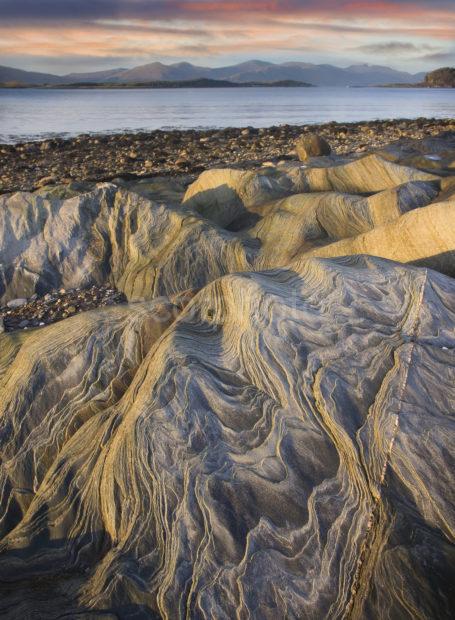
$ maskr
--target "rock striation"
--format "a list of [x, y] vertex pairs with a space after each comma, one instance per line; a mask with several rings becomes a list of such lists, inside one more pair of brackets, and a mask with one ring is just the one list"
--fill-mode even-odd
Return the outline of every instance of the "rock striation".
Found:
[[455, 421], [455, 208], [450, 170], [444, 162], [432, 172], [399, 164], [377, 154], [357, 159], [332, 158], [246, 171], [226, 169], [206, 171], [183, 193], [178, 178], [174, 190], [168, 185], [111, 183], [0, 196], [0, 304], [65, 287], [111, 286], [125, 295], [127, 302], [79, 313], [42, 328], [0, 333], [0, 616], [7, 618], [193, 618], [201, 619], [354, 618], [452, 618], [455, 569], [455, 494], [452, 480]]

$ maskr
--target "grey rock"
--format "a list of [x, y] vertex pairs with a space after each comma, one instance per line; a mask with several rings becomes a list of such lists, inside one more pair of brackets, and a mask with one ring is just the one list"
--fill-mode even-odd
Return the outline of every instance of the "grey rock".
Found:
[[13, 309], [19, 308], [27, 304], [27, 299], [23, 298], [18, 298], [8, 301], [7, 304], [6, 304], [8, 308]]

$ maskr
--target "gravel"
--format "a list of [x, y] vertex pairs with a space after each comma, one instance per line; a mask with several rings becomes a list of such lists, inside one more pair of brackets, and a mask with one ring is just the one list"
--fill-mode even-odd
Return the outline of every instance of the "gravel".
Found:
[[10, 302], [5, 306], [0, 308], [0, 333], [3, 325], [5, 332], [42, 327], [69, 317], [78, 313], [104, 306], [122, 303], [127, 301], [124, 295], [113, 288], [106, 286], [93, 286], [85, 289], [74, 289], [70, 290], [60, 289], [41, 297], [34, 295], [23, 303], [12, 307]]
[[205, 169], [227, 165], [231, 166], [254, 167], [268, 160], [273, 162], [296, 158], [295, 141], [304, 132], [315, 132], [328, 141], [336, 154], [362, 153], [373, 148], [378, 148], [401, 138], [423, 138], [449, 130], [455, 130], [455, 121], [451, 119], [420, 119], [413, 120], [389, 120], [354, 123], [330, 123], [319, 125], [286, 125], [261, 129], [250, 128], [232, 128], [202, 131], [196, 130], [153, 131], [148, 133], [135, 133], [111, 135], [83, 135], [70, 139], [53, 139], [40, 142], [27, 142], [14, 145], [0, 144], [0, 192], [23, 190], [32, 190], [48, 185], [78, 181], [102, 181], [120, 178], [130, 179], [162, 175], [172, 175], [184, 172], [197, 174]]

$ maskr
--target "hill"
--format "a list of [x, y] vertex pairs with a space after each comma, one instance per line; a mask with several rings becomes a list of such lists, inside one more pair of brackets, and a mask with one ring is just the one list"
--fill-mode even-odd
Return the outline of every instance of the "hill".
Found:
[[59, 83], [61, 79], [59, 76], [45, 73], [33, 72], [25, 71], [18, 69], [0, 65], [0, 83], [7, 85], [30, 85], [53, 84]]
[[426, 75], [425, 80], [425, 84], [430, 87], [436, 87], [455, 88], [455, 68], [446, 67], [434, 71]]
[[455, 68], [446, 67], [444, 68], [438, 69], [429, 73], [424, 76], [424, 80], [420, 82], [412, 84], [406, 83], [398, 83], [382, 84], [380, 86], [396, 88], [455, 88]]

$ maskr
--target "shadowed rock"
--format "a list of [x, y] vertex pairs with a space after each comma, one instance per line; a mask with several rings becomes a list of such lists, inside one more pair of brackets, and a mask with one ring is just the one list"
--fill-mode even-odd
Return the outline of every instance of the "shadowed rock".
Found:
[[391, 161], [404, 165], [432, 171], [438, 174], [453, 174], [453, 162], [455, 162], [455, 131], [446, 131], [436, 136], [430, 135], [421, 140], [413, 139], [402, 139], [378, 150], [377, 154]]
[[295, 192], [295, 182], [286, 175], [275, 170], [257, 172], [226, 169], [217, 169], [204, 172], [186, 191], [183, 201], [184, 206], [223, 227], [227, 228], [246, 215], [254, 213], [256, 208], [271, 200], [287, 196]]

